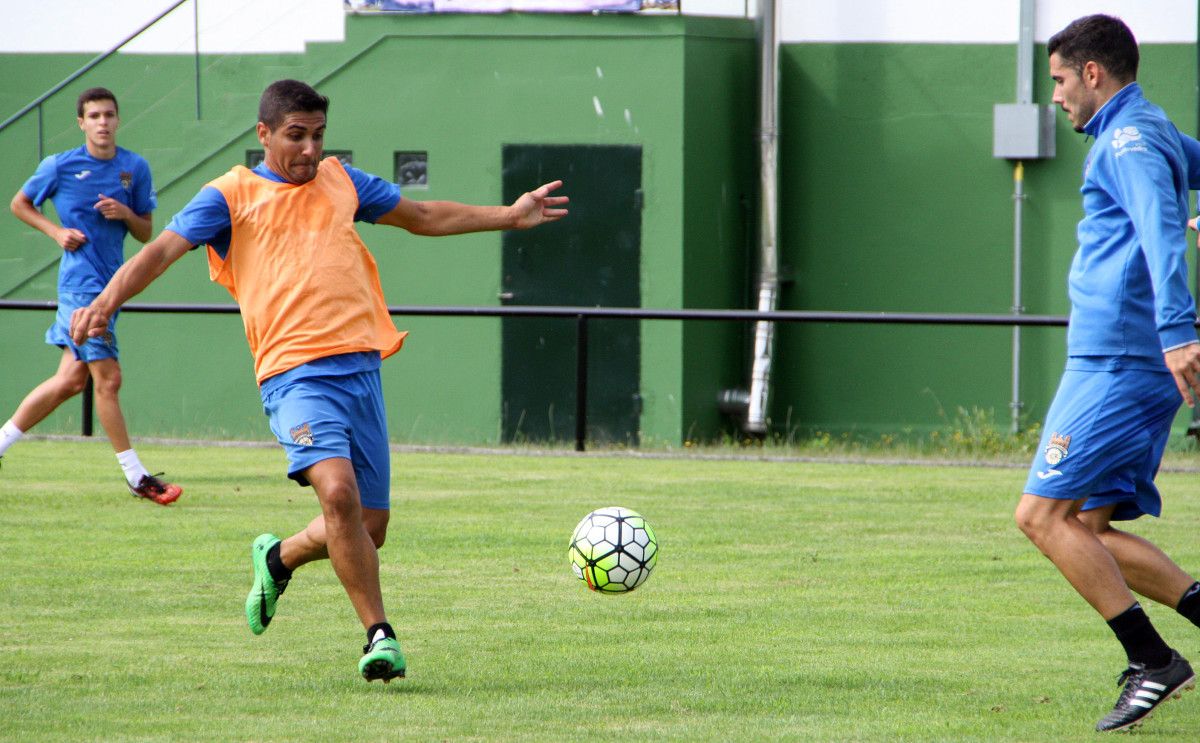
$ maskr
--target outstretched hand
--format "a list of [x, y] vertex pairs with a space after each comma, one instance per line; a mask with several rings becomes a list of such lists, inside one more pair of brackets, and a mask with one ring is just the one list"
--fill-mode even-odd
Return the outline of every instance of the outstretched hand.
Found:
[[549, 196], [551, 192], [563, 185], [560, 179], [541, 186], [533, 191], [525, 193], [515, 201], [511, 207], [514, 213], [514, 221], [512, 227], [516, 229], [525, 229], [560, 219], [568, 214], [568, 210], [564, 208], [557, 208], [569, 203], [569, 196]]
[[[1188, 221], [1188, 227], [1193, 230], [1200, 232], [1200, 216], [1197, 216]], [[1198, 236], [1197, 243], [1197, 247], [1200, 248], [1200, 236]]]

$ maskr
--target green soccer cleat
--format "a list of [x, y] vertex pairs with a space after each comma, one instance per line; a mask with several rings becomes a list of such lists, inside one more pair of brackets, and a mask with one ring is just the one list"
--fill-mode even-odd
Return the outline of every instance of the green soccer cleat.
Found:
[[397, 640], [392, 638], [382, 637], [364, 647], [364, 655], [359, 663], [359, 670], [361, 674], [368, 682], [378, 679], [387, 683], [394, 678], [404, 678], [406, 671], [406, 661]]
[[278, 582], [272, 578], [267, 565], [267, 552], [282, 541], [273, 534], [265, 533], [256, 538], [252, 546], [252, 562], [254, 574], [254, 581], [246, 600], [246, 617], [251, 631], [256, 635], [262, 634], [273, 619], [278, 598], [286, 589], [287, 581]]

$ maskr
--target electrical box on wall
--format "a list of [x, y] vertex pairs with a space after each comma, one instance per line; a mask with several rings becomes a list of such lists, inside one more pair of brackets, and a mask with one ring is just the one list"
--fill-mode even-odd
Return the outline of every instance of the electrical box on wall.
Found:
[[1055, 107], [1051, 105], [1028, 104], [994, 104], [994, 157], [1017, 160], [1046, 159], [1055, 157]]

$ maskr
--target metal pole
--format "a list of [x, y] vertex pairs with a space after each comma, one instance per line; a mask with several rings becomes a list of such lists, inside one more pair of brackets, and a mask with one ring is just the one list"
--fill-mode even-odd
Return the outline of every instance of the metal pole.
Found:
[[201, 98], [200, 75], [200, 57], [198, 35], [199, 37], [199, 27], [198, 12], [199, 0], [193, 0], [194, 16], [194, 48], [195, 94], [196, 120], [201, 120]]
[[1028, 104], [1033, 102], [1033, 68], [1034, 44], [1035, 0], [1021, 0], [1017, 66], [1016, 103]]
[[585, 450], [585, 445], [587, 426], [588, 339], [587, 317], [580, 313], [576, 318], [577, 355], [576, 360], [576, 411], [575, 450], [581, 452]]
[[[1013, 260], [1013, 302], [1011, 310], [1014, 317], [1023, 314], [1022, 295], [1022, 236], [1024, 189], [1024, 170], [1022, 161], [1017, 161], [1014, 167], [1014, 237]], [[1021, 361], [1021, 327], [1015, 324], [1012, 329], [1011, 420], [1011, 433], [1015, 434], [1019, 432], [1020, 416], [1023, 406], [1020, 395]]]
[[[557, 305], [499, 306], [465, 306], [389, 305], [387, 309], [392, 316], [432, 317], [534, 317], [645, 320], [684, 320], [802, 322], [806, 323], [841, 324], [989, 326], [1011, 327], [1015, 325], [1043, 327], [1067, 327], [1067, 316], [1025, 314], [1016, 319], [1010, 313], [996, 314], [921, 313], [899, 312], [807, 311], [789, 310], [766, 313], [755, 310], [691, 309], [670, 309]], [[122, 313], [205, 314], [239, 314], [239, 306], [231, 303], [209, 304], [132, 303], [121, 307]], [[0, 310], [56, 311], [57, 302], [0, 299]]]
[[[1033, 80], [1035, 0], [1021, 0], [1019, 11], [1019, 30], [1016, 72], [1016, 103], [1030, 105], [1033, 101]], [[1013, 295], [1011, 311], [1014, 316], [1023, 315], [1022, 286], [1023, 204], [1025, 199], [1023, 162], [1019, 160], [1014, 165], [1014, 177], [1013, 210], [1014, 215], [1013, 256]], [[1020, 429], [1020, 419], [1023, 406], [1021, 399], [1021, 351], [1020, 324], [1012, 327], [1011, 394], [1010, 408], [1011, 418], [1010, 432], [1015, 435]]]
[[90, 438], [93, 434], [93, 382], [90, 373], [85, 381], [85, 385], [82, 395], [82, 435]]

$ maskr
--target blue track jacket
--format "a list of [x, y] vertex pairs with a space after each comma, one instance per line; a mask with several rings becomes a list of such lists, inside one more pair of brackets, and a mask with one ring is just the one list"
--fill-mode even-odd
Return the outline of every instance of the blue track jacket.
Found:
[[1085, 214], [1077, 229], [1079, 245], [1069, 275], [1069, 295], [1072, 305], [1068, 335], [1068, 368], [1106, 369], [1127, 368], [1165, 370], [1162, 352], [1197, 341], [1195, 305], [1188, 288], [1186, 227], [1189, 189], [1200, 183], [1200, 157], [1196, 141], [1179, 133], [1160, 108], [1146, 100], [1138, 83], [1131, 83], [1108, 100], [1083, 128], [1095, 140], [1086, 161], [1081, 192]]

